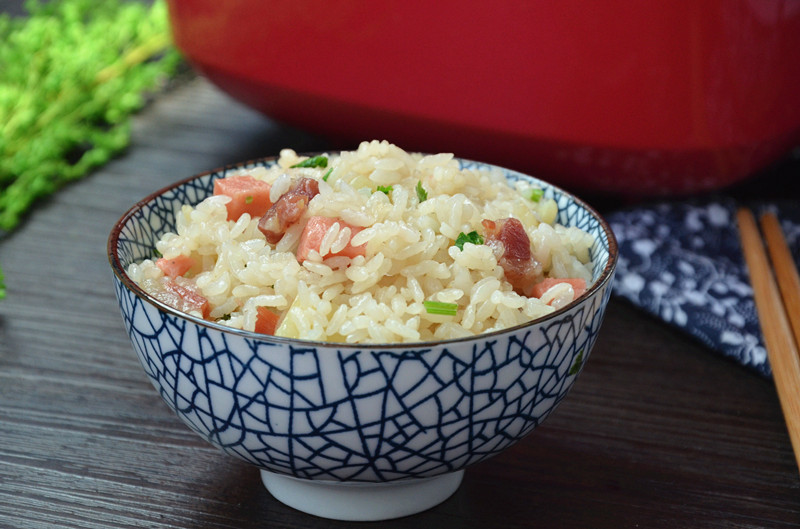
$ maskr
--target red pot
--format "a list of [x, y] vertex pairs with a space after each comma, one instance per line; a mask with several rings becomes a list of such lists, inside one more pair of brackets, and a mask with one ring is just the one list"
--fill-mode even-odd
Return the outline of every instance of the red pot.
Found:
[[646, 0], [490, 2], [391, 0], [380, 2], [348, 2], [332, 0], [168, 0], [175, 42], [199, 72], [237, 99], [278, 120], [317, 133], [344, 140], [387, 139], [408, 150], [446, 152], [522, 170], [572, 189], [636, 195], [691, 193], [720, 188], [746, 178], [800, 144], [800, 2], [771, 0]]

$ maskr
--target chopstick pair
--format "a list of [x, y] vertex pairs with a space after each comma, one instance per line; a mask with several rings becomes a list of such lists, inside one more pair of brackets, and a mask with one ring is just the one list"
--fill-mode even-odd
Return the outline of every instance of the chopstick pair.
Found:
[[797, 463], [800, 469], [800, 278], [776, 216], [769, 212], [761, 216], [761, 227], [769, 254], [768, 259], [754, 216], [750, 210], [742, 208], [736, 211], [743, 251], [753, 289], [757, 312], [772, 371], [775, 384]]

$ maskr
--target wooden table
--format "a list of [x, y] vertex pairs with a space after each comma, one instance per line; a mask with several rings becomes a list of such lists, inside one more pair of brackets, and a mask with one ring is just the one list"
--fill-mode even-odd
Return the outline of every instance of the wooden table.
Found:
[[[198, 78], [160, 96], [136, 120], [133, 145], [124, 156], [38, 206], [21, 228], [0, 243], [0, 262], [6, 274], [8, 298], [0, 303], [0, 528], [156, 528], [347, 527], [353, 525], [305, 515], [274, 500], [262, 486], [256, 470], [215, 450], [186, 428], [166, 407], [145, 377], [125, 333], [113, 292], [104, 246], [113, 222], [136, 200], [180, 178], [227, 163], [276, 153], [282, 147], [310, 150], [342, 147], [276, 124], [232, 101]], [[687, 527], [751, 528], [800, 526], [800, 478], [773, 385], [620, 300], [612, 299], [602, 332], [589, 362], [569, 397], [541, 428], [505, 453], [468, 469], [462, 486], [448, 501], [424, 513], [388, 522], [358, 524], [373, 527], [568, 528]]]

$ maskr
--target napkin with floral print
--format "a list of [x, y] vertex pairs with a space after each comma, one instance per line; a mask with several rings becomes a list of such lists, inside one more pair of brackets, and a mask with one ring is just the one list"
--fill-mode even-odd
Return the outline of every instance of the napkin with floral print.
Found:
[[[759, 325], [746, 265], [742, 254], [735, 214], [737, 208], [743, 205], [731, 199], [718, 198], [692, 202], [664, 202], [617, 211], [606, 216], [619, 242], [620, 254], [613, 294], [626, 299], [664, 321], [681, 329], [724, 356], [731, 358], [765, 376], [772, 376]], [[783, 203], [747, 204], [757, 215], [766, 210], [774, 211], [780, 220], [787, 242], [796, 262], [800, 264], [800, 202], [793, 201]]]

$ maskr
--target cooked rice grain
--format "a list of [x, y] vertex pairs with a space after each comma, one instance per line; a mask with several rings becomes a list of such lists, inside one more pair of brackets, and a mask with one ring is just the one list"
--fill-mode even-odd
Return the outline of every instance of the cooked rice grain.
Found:
[[[237, 221], [227, 221], [227, 196], [212, 196], [193, 207], [185, 204], [177, 214], [176, 232], [164, 234], [155, 246], [164, 257], [191, 256], [200, 270], [190, 272], [195, 283], [212, 305], [210, 318], [230, 327], [254, 330], [258, 307], [268, 307], [284, 314], [276, 334], [302, 339], [354, 343], [384, 343], [451, 339], [509, 327], [546, 315], [571, 300], [572, 287], [562, 283], [548, 290], [542, 299], [528, 298], [513, 291], [490, 246], [466, 243], [461, 250], [453, 245], [459, 233], [482, 232], [482, 219], [499, 220], [513, 216], [522, 222], [531, 241], [533, 255], [542, 266], [544, 276], [592, 279], [589, 266], [592, 237], [578, 228], [556, 225], [557, 206], [553, 198], [530, 199], [534, 184], [525, 180], [509, 184], [500, 170], [461, 169], [452, 154], [420, 155], [406, 152], [387, 142], [363, 142], [356, 150], [331, 155], [327, 169], [290, 167], [305, 159], [290, 149], [282, 149], [277, 165], [237, 171], [271, 183], [270, 200], [275, 202], [299, 176], [319, 179], [320, 193], [310, 201], [303, 220], [290, 227], [277, 245], [267, 244], [257, 225], [259, 219], [244, 213]], [[306, 219], [312, 216], [330, 217], [363, 229], [353, 237], [350, 229], [337, 221], [326, 232], [318, 249], [313, 249], [301, 265], [295, 256]], [[163, 274], [152, 259], [130, 266], [127, 273], [146, 290], [157, 289]], [[422, 303], [427, 300], [457, 304], [457, 316], [429, 314]], [[366, 245], [366, 256], [351, 258], [334, 255], [348, 246]], [[421, 202], [416, 191], [421, 184], [428, 198]], [[376, 186], [391, 186], [387, 194]]]

